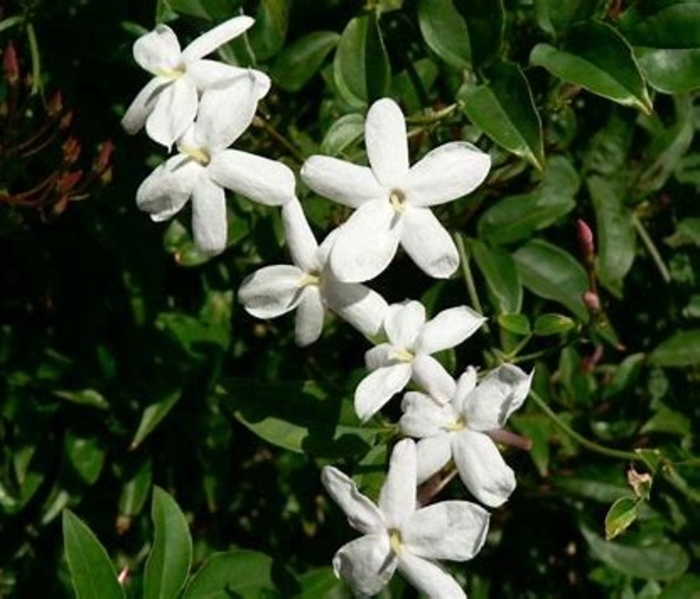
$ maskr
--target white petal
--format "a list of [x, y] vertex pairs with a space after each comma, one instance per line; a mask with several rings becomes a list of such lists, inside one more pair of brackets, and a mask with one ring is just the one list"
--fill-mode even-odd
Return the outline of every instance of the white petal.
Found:
[[407, 439], [403, 439], [394, 446], [390, 459], [387, 476], [380, 492], [378, 506], [385, 518], [385, 523], [388, 528], [401, 528], [402, 524], [415, 512], [417, 506], [416, 495], [416, 447], [414, 441]]
[[293, 198], [281, 207], [286, 241], [295, 264], [308, 273], [319, 270], [320, 265], [317, 259], [318, 245], [298, 199]]
[[388, 202], [380, 201], [372, 201], [365, 204], [356, 210], [342, 227], [335, 240], [330, 255], [330, 266], [337, 279], [344, 282], [364, 282], [377, 276], [387, 267], [395, 255], [399, 242], [401, 227], [400, 219], [395, 218], [395, 213]]
[[429, 206], [448, 202], [470, 193], [482, 183], [490, 170], [491, 162], [490, 156], [467, 142], [452, 142], [434, 149], [412, 167], [402, 182], [407, 201], [416, 206]]
[[409, 169], [409, 164], [407, 138], [404, 115], [396, 102], [389, 98], [382, 98], [374, 103], [369, 109], [365, 124], [365, 141], [368, 157], [373, 173], [381, 184], [388, 189], [400, 186]]
[[434, 400], [441, 404], [447, 404], [454, 396], [456, 388], [456, 384], [454, 380], [440, 364], [437, 360], [426, 354], [418, 354], [413, 362], [412, 380], [420, 387]]
[[405, 363], [405, 361], [398, 359], [396, 353], [396, 348], [390, 344], [386, 343], [382, 343], [365, 352], [365, 364], [368, 370], [375, 370], [379, 368], [398, 364]]
[[518, 367], [510, 364], [503, 364], [489, 373], [470, 394], [466, 396], [464, 403], [464, 412], [468, 420], [470, 428], [481, 431], [486, 431], [501, 428], [512, 413], [522, 405], [529, 392], [532, 374], [528, 375]]
[[176, 36], [172, 29], [166, 25], [160, 24], [152, 31], [137, 39], [133, 47], [133, 55], [136, 62], [144, 69], [156, 75], [162, 74], [162, 72], [177, 68], [181, 61], [180, 46]]
[[256, 317], [267, 319], [277, 317], [296, 308], [301, 298], [300, 282], [304, 274], [302, 270], [295, 266], [287, 265], [273, 265], [261, 269], [248, 276], [241, 285], [238, 294], [238, 298], [248, 313]]
[[503, 504], [509, 497], [516, 486], [515, 476], [511, 468], [506, 464], [494, 442], [486, 434], [464, 429], [452, 438], [452, 453], [459, 472], [460, 477], [467, 488], [480, 502], [490, 507], [497, 507]]
[[417, 443], [417, 479], [419, 485], [444, 468], [449, 462], [452, 457], [451, 440], [452, 434], [448, 433], [445, 433], [422, 439]]
[[221, 185], [254, 201], [269, 206], [276, 206], [285, 204], [295, 198], [295, 180], [294, 175], [290, 168], [280, 162], [244, 152], [230, 149], [218, 153], [213, 158], [208, 168], [211, 177]]
[[243, 75], [245, 75], [248, 69], [228, 64], [217, 60], [202, 59], [192, 62], [187, 65], [186, 76], [194, 82], [198, 90], [202, 92], [214, 86], [223, 86]]
[[379, 333], [388, 305], [381, 295], [362, 284], [354, 283], [343, 283], [334, 281], [332, 275], [328, 272], [323, 288], [324, 296], [329, 308], [339, 316], [367, 337], [374, 337]]
[[158, 96], [166, 86], [170, 85], [171, 81], [161, 77], [154, 77], [143, 87], [131, 104], [124, 115], [121, 122], [122, 126], [127, 133], [132, 135], [138, 132], [144, 125], [148, 116], [154, 108]]
[[303, 290], [300, 302], [297, 308], [295, 332], [295, 340], [297, 345], [301, 347], [307, 346], [314, 342], [320, 337], [323, 327], [325, 308], [320, 292], [317, 286], [308, 286]]
[[374, 200], [388, 198], [387, 191], [378, 183], [369, 167], [360, 166], [331, 157], [315, 155], [307, 159], [301, 168], [301, 177], [308, 186], [319, 195], [350, 207], [357, 208], [366, 202]]
[[465, 401], [471, 392], [475, 389], [477, 382], [477, 370], [472, 366], [468, 366], [464, 373], [460, 377], [457, 382], [457, 386], [452, 403], [456, 411], [461, 414], [464, 410]]
[[459, 255], [456, 247], [450, 235], [431, 211], [427, 208], [407, 205], [404, 211], [402, 220], [404, 225], [401, 237], [401, 245], [418, 267], [431, 277], [438, 278], [448, 278], [454, 273], [459, 265]]
[[181, 77], [165, 88], [159, 93], [153, 109], [146, 122], [146, 132], [150, 138], [168, 148], [184, 133], [193, 122], [197, 111], [198, 103], [197, 91], [193, 82], [188, 77]]
[[404, 413], [399, 422], [400, 429], [406, 435], [419, 438], [430, 437], [444, 433], [447, 427], [455, 421], [455, 413], [451, 405], [439, 405], [428, 395], [418, 392], [407, 392], [403, 398], [401, 406]]
[[346, 581], [352, 588], [356, 597], [367, 597], [375, 595], [383, 589], [392, 577], [396, 569], [398, 560], [391, 551], [388, 535], [384, 533], [367, 535], [346, 544], [336, 553], [333, 559], [333, 568], [336, 575]]
[[466, 595], [453, 577], [438, 565], [426, 559], [412, 555], [408, 550], [400, 555], [398, 567], [400, 572], [407, 581], [430, 599], [467, 599]]
[[388, 338], [394, 346], [412, 349], [419, 333], [426, 320], [425, 307], [418, 301], [413, 300], [403, 303], [390, 305], [388, 309], [384, 324], [384, 328]]
[[206, 32], [191, 42], [182, 52], [182, 58], [187, 62], [201, 58], [209, 54], [222, 45], [240, 35], [254, 24], [255, 20], [247, 16], [236, 16], [226, 21]]
[[455, 347], [476, 332], [486, 319], [470, 308], [465, 306], [460, 306], [442, 311], [424, 325], [419, 335], [416, 345], [417, 350], [429, 354]]
[[175, 156], [155, 169], [141, 184], [137, 191], [136, 198], [137, 206], [142, 210], [154, 216], [157, 221], [167, 220], [180, 210], [189, 199], [202, 171], [202, 166], [181, 156]]
[[322, 471], [321, 479], [324, 486], [329, 494], [347, 516], [351, 526], [362, 533], [370, 533], [376, 531], [383, 531], [385, 528], [383, 515], [374, 503], [359, 491], [355, 483], [349, 477], [339, 470], [331, 466], [325, 466]]
[[225, 194], [222, 188], [207, 177], [203, 173], [194, 188], [192, 199], [192, 221], [193, 237], [196, 245], [199, 250], [206, 253], [215, 254], [222, 252], [226, 246], [228, 223], [227, 223]]
[[479, 505], [465, 501], [444, 501], [419, 509], [407, 520], [402, 528], [402, 539], [408, 551], [412, 554], [431, 559], [458, 561], [466, 561], [472, 559], [482, 548], [488, 531], [489, 521], [489, 513]]
[[370, 418], [387, 403], [392, 396], [402, 390], [410, 378], [411, 369], [409, 364], [402, 363], [379, 368], [367, 375], [359, 384], [354, 395], [354, 405], [358, 418], [364, 422]]

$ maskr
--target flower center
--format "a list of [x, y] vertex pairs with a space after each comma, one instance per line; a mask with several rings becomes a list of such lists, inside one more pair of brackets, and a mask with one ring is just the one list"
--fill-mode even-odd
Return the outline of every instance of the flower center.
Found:
[[175, 68], [169, 69], [156, 69], [155, 74], [162, 77], [172, 80], [176, 80], [185, 74], [185, 68], [181, 66]]
[[403, 550], [403, 544], [401, 535], [400, 530], [396, 529], [392, 529], [389, 531], [390, 547], [394, 554], [398, 556]]
[[203, 148], [190, 147], [185, 145], [178, 145], [178, 151], [183, 154], [191, 158], [203, 166], [208, 165], [211, 160], [211, 156], [207, 150]]
[[315, 272], [309, 273], [304, 273], [301, 278], [299, 282], [299, 287], [314, 286], [320, 286], [321, 282], [321, 276]]
[[393, 357], [397, 360], [401, 362], [412, 362], [416, 356], [412, 352], [404, 348], [398, 348], [393, 351]]
[[467, 424], [466, 420], [464, 416], [460, 416], [452, 422], [445, 426], [445, 429], [450, 432], [457, 432], [466, 428], [467, 428]]
[[402, 214], [405, 209], [405, 195], [402, 190], [398, 189], [392, 189], [389, 196], [389, 200], [392, 207], [397, 214]]

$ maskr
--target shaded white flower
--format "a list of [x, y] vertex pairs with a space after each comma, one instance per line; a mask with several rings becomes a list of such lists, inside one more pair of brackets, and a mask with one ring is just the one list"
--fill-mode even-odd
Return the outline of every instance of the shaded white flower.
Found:
[[[453, 459], [462, 480], [467, 488], [479, 501], [491, 507], [498, 507], [508, 499], [516, 485], [514, 473], [506, 463], [490, 434], [498, 439], [500, 431], [511, 414], [521, 406], [529, 393], [532, 377], [514, 365], [504, 364], [493, 370], [477, 385], [477, 372], [470, 366], [456, 384], [452, 378], [431, 382], [425, 387], [429, 394], [410, 392], [405, 394], [402, 404], [404, 412], [399, 424], [403, 434], [422, 439], [418, 442], [418, 482], [422, 483]], [[434, 396], [451, 398], [447, 405], [436, 402]]]
[[431, 599], [466, 599], [466, 595], [458, 584], [435, 560], [465, 561], [474, 557], [483, 546], [488, 529], [489, 515], [481, 506], [465, 501], [446, 501], [419, 508], [416, 497], [416, 450], [414, 441], [408, 439], [398, 442], [392, 453], [387, 477], [380, 493], [378, 506], [361, 493], [351, 479], [334, 467], [326, 466], [322, 473], [322, 481], [328, 492], [347, 515], [350, 525], [364, 535], [340, 548], [333, 558], [334, 572], [349, 584], [357, 595], [366, 596], [377, 594], [388, 583], [396, 569], [414, 586]]
[[239, 289], [239, 299], [250, 314], [259, 318], [273, 318], [297, 309], [295, 336], [298, 345], [305, 346], [317, 340], [322, 331], [324, 316], [327, 309], [333, 311], [365, 335], [371, 337], [379, 332], [387, 306], [385, 300], [376, 292], [359, 283], [343, 283], [338, 281], [327, 267], [328, 257], [336, 232], [332, 232], [319, 247], [306, 219], [299, 201], [294, 199], [283, 206], [282, 213], [286, 238], [294, 265], [276, 265], [264, 267], [246, 278]]
[[[417, 301], [410, 301], [402, 304], [394, 304], [388, 307], [383, 326], [388, 341], [368, 350], [365, 355], [366, 367], [372, 371], [358, 385], [354, 398], [355, 409], [359, 418], [364, 421], [370, 418], [395, 394], [401, 391], [411, 379], [424, 388], [438, 381], [451, 378], [438, 361], [429, 354], [455, 347], [474, 333], [486, 319], [468, 307], [462, 306], [443, 310], [427, 323], [424, 305]], [[450, 397], [443, 397], [444, 402], [448, 401]]]
[[192, 226], [195, 243], [202, 252], [219, 253], [226, 247], [227, 228], [225, 188], [233, 191], [265, 205], [281, 205], [295, 197], [295, 179], [291, 170], [282, 163], [247, 153], [227, 148], [250, 124], [256, 111], [258, 94], [258, 80], [251, 72], [245, 71], [225, 87], [209, 89], [203, 94], [198, 116], [195, 122], [178, 142], [178, 153], [159, 166], [142, 183], [137, 192], [137, 205], [149, 214], [155, 222], [168, 219], [181, 210], [188, 200], [192, 197]]
[[447, 279], [459, 265], [458, 252], [450, 236], [429, 208], [456, 199], [472, 191], [483, 182], [490, 168], [490, 157], [467, 142], [452, 142], [434, 149], [411, 168], [409, 163], [405, 121], [399, 106], [392, 99], [384, 98], [374, 103], [369, 110], [365, 125], [365, 138], [369, 167], [356, 165], [332, 157], [312, 156], [303, 165], [301, 176], [312, 189], [323, 196], [356, 209], [343, 227], [331, 253], [330, 264], [339, 280], [353, 282], [366, 281], [380, 274], [392, 260], [400, 244], [417, 265], [430, 276]]
[[[203, 58], [227, 42], [240, 35], [253, 25], [254, 20], [246, 16], [237, 16], [223, 23], [203, 34], [181, 51], [177, 37], [169, 26], [161, 24], [135, 41], [133, 49], [134, 58], [140, 66], [155, 76], [139, 93], [128, 109], [121, 123], [128, 133], [133, 134], [146, 125], [147, 134], [155, 141], [169, 148], [184, 133], [194, 120], [197, 113], [199, 93], [214, 85], [223, 83], [240, 75], [246, 69]], [[256, 91], [258, 100], [266, 94], [270, 86], [269, 77], [255, 70], [254, 75], [258, 84]]]

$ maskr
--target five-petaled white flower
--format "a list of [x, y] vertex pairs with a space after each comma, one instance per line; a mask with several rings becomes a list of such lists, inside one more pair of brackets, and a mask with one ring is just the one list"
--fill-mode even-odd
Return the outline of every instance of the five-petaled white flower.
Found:
[[257, 105], [259, 81], [251, 72], [244, 71], [225, 87], [211, 88], [203, 94], [198, 116], [195, 122], [178, 141], [179, 154], [170, 158], [143, 181], [137, 192], [137, 204], [143, 210], [151, 214], [153, 221], [163, 221], [175, 215], [192, 196], [192, 226], [195, 243], [201, 251], [214, 254], [225, 250], [227, 234], [226, 205], [224, 187], [265, 205], [282, 205], [295, 197], [295, 179], [291, 169], [279, 162], [247, 153], [227, 148], [251, 124]]
[[429, 275], [438, 278], [446, 278], [453, 274], [459, 263], [458, 252], [450, 236], [429, 208], [456, 199], [472, 191], [483, 182], [490, 168], [490, 157], [467, 142], [451, 142], [435, 149], [410, 168], [404, 117], [398, 105], [387, 97], [374, 103], [368, 112], [365, 127], [365, 141], [370, 167], [355, 165], [332, 157], [312, 156], [303, 165], [301, 176], [312, 189], [321, 195], [356, 209], [343, 227], [332, 249], [330, 259], [331, 268], [340, 280], [351, 282], [366, 281], [380, 274], [392, 260], [400, 244], [419, 267]]
[[[418, 442], [418, 482], [421, 483], [440, 470], [453, 458], [463, 483], [479, 501], [491, 507], [498, 507], [508, 499], [516, 485], [514, 473], [504, 460], [489, 433], [494, 433], [496, 438], [510, 415], [522, 405], [529, 392], [532, 377], [514, 365], [504, 364], [493, 370], [477, 385], [477, 372], [470, 366], [456, 383], [450, 376], [431, 380], [425, 387], [429, 394], [410, 392], [405, 394], [402, 404], [404, 412], [399, 424], [403, 434], [422, 439]], [[449, 402], [444, 404], [444, 398], [449, 398]]]
[[388, 340], [367, 351], [365, 355], [366, 367], [372, 371], [358, 385], [354, 398], [355, 409], [359, 418], [364, 421], [370, 418], [395, 394], [401, 391], [411, 379], [425, 389], [433, 380], [449, 377], [440, 363], [429, 354], [456, 346], [473, 334], [486, 319], [465, 305], [442, 311], [427, 323], [424, 305], [417, 301], [410, 301], [402, 304], [392, 304], [387, 310], [383, 325]]
[[[169, 148], [184, 133], [194, 120], [197, 113], [199, 93], [214, 85], [224, 84], [244, 72], [242, 68], [203, 58], [225, 43], [245, 32], [255, 22], [251, 17], [239, 16], [226, 21], [197, 38], [181, 51], [177, 37], [168, 25], [160, 24], [154, 30], [141, 37], [134, 43], [133, 54], [136, 61], [140, 66], [155, 76], [139, 93], [128, 109], [122, 120], [122, 125], [128, 133], [133, 134], [146, 125], [147, 134], [155, 141]], [[270, 86], [269, 78], [261, 72], [253, 71], [258, 83], [256, 90], [258, 100], [266, 94]]]
[[319, 247], [306, 219], [299, 201], [295, 199], [281, 207], [286, 238], [294, 265], [277, 265], [264, 267], [246, 278], [239, 289], [239, 299], [250, 314], [260, 318], [274, 318], [297, 308], [295, 336], [298, 345], [304, 346], [314, 342], [321, 334], [326, 309], [330, 309], [370, 338], [378, 333], [387, 307], [385, 300], [377, 293], [359, 283], [343, 283], [338, 281], [327, 267], [328, 254], [332, 245], [336, 232], [332, 232]]
[[378, 506], [358, 491], [353, 481], [334, 467], [326, 466], [322, 473], [322, 480], [328, 492], [347, 515], [350, 525], [365, 535], [340, 547], [333, 560], [334, 572], [348, 583], [359, 596], [375, 595], [388, 583], [396, 569], [415, 587], [432, 599], [465, 599], [466, 595], [454, 579], [437, 564], [435, 560], [465, 561], [474, 557], [482, 547], [488, 530], [489, 514], [483, 507], [466, 501], [445, 501], [421, 508], [417, 505], [416, 486], [416, 447], [411, 439], [399, 441], [393, 450], [386, 479], [380, 493]]

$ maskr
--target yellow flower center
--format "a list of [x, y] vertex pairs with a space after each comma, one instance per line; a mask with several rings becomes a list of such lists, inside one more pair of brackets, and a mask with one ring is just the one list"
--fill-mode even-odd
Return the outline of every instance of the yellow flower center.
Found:
[[392, 189], [389, 196], [389, 200], [392, 207], [397, 214], [402, 214], [405, 209], [405, 194], [399, 189]]
[[321, 282], [321, 276], [317, 273], [314, 272], [310, 273], [305, 273], [301, 278], [299, 282], [299, 287], [312, 286], [320, 286]]
[[185, 71], [184, 67], [178, 67], [171, 69], [157, 69], [155, 72], [156, 75], [172, 80], [175, 80], [179, 78], [184, 75]]
[[402, 348], [394, 350], [393, 355], [396, 360], [403, 362], [411, 362], [415, 359], [415, 355], [407, 349]]
[[183, 154], [193, 159], [200, 164], [204, 166], [208, 165], [211, 160], [211, 157], [209, 153], [206, 149], [202, 148], [191, 147], [183, 145], [178, 145], [178, 151]]
[[395, 555], [400, 555], [403, 549], [402, 537], [400, 531], [397, 529], [391, 529], [389, 533], [390, 543], [391, 549]]
[[445, 429], [449, 432], [457, 432], [466, 428], [467, 428], [467, 423], [463, 416], [460, 416], [451, 423], [445, 426]]

